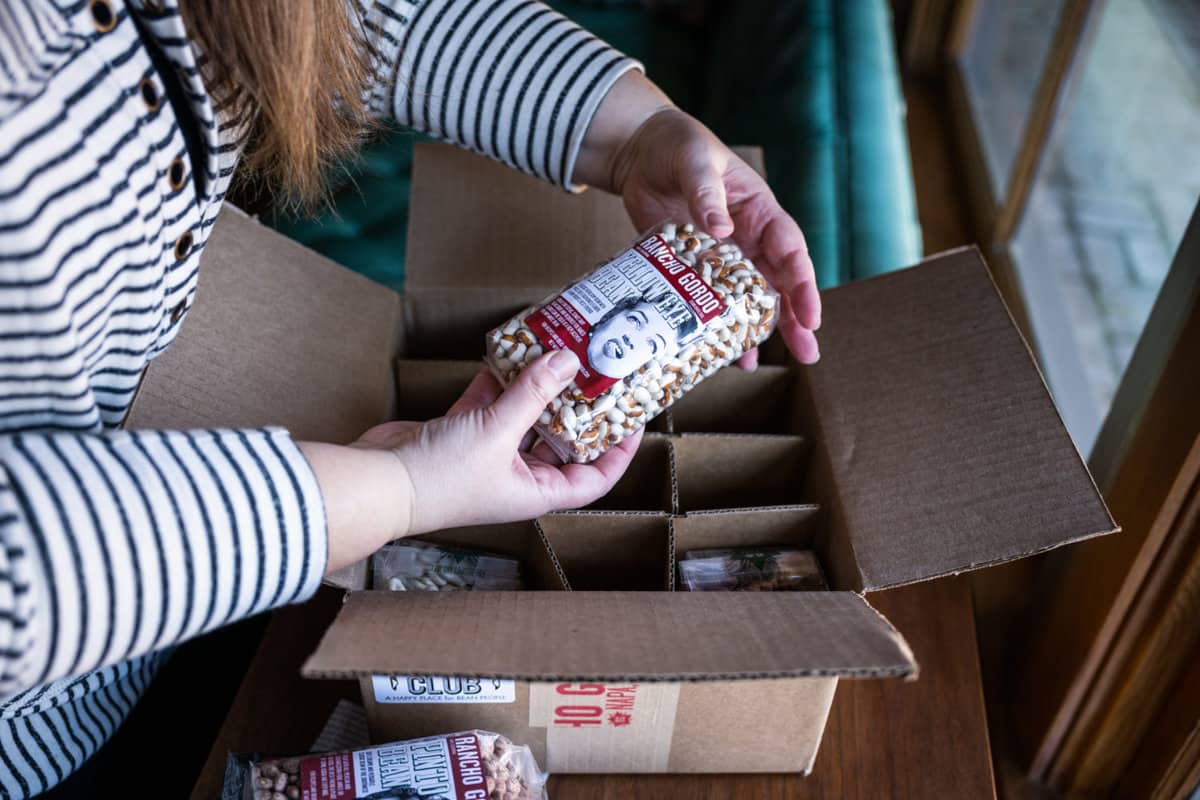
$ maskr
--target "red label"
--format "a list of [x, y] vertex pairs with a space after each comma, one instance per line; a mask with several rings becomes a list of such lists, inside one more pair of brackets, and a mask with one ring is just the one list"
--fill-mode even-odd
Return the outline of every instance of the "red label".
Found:
[[487, 800], [488, 795], [479, 738], [473, 734], [464, 734], [447, 738], [454, 782], [459, 800]]
[[661, 236], [651, 235], [528, 315], [524, 321], [546, 349], [569, 349], [578, 356], [581, 366], [574, 383], [589, 399], [597, 396], [652, 359], [669, 359], [699, 335], [705, 325], [725, 309], [721, 301], [695, 270], [680, 260]]
[[356, 796], [352, 756], [350, 753], [337, 753], [303, 759], [300, 763], [300, 784], [303, 800], [354, 800]]
[[653, 264], [687, 302], [689, 306], [702, 323], [706, 323], [720, 314], [723, 310], [721, 301], [715, 294], [709, 284], [705, 283], [697, 271], [678, 259], [673, 250], [661, 236], [653, 235], [635, 245], [635, 250]]
[[545, 306], [533, 312], [526, 318], [525, 323], [534, 333], [545, 349], [568, 349], [573, 351], [579, 359], [580, 367], [575, 380], [577, 387], [588, 397], [595, 397], [614, 384], [618, 379], [601, 375], [589, 368], [587, 349], [590, 326], [587, 321], [573, 305], [563, 296], [558, 296]]

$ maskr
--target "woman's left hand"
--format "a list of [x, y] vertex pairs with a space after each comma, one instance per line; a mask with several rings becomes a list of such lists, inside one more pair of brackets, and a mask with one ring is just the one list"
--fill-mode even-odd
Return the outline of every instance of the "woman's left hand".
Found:
[[[621, 78], [604, 99], [587, 133], [576, 168], [576, 178], [621, 195], [633, 223], [640, 231], [667, 219], [689, 219], [718, 239], [731, 236], [782, 297], [778, 328], [789, 349], [801, 363], [813, 363], [820, 357], [815, 332], [821, 324], [821, 303], [805, 239], [797, 223], [783, 210], [764, 179], [699, 122], [676, 107], [641, 73], [630, 72]], [[753, 351], [738, 363], [749, 368], [755, 365], [757, 356]]]

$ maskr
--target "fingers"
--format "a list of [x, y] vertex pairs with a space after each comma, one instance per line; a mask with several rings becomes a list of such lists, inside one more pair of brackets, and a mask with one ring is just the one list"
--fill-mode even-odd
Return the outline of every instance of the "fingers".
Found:
[[487, 410], [493, 422], [502, 432], [513, 436], [514, 440], [519, 440], [534, 424], [544, 409], [575, 376], [579, 368], [578, 358], [570, 350], [556, 350], [541, 356], [519, 373], [510, 386], [499, 395]]
[[568, 464], [560, 466], [543, 462], [530, 462], [529, 466], [542, 494], [551, 510], [560, 510], [577, 508], [593, 502], [606, 494], [624, 473], [637, 450], [642, 438], [642, 430], [626, 438], [598, 459], [588, 464]]
[[804, 237], [797, 223], [779, 207], [773, 197], [768, 201], [774, 204], [768, 223], [763, 229], [761, 247], [766, 258], [764, 266], [770, 273], [775, 287], [790, 300], [797, 321], [811, 331], [820, 327], [820, 300], [816, 286], [815, 273]]
[[821, 301], [815, 278], [815, 273], [803, 234], [795, 221], [784, 211], [764, 183], [738, 210], [742, 222], [739, 231], [740, 244], [751, 256], [781, 297], [778, 331], [793, 355], [803, 364], [815, 363], [819, 358], [819, 349], [814, 331], [821, 326]]
[[803, 326], [812, 331], [820, 329], [822, 320], [822, 306], [816, 279], [801, 284], [790, 299], [792, 306], [796, 311], [796, 316]]
[[799, 323], [796, 318], [787, 295], [781, 295], [782, 307], [777, 326], [778, 330], [789, 350], [801, 364], [811, 364], [819, 360], [819, 349], [814, 332]]
[[748, 371], [752, 371], [757, 368], [759, 359], [759, 352], [757, 346], [745, 352], [736, 362], [737, 366], [741, 369]]
[[486, 407], [492, 404], [502, 391], [502, 387], [488, 369], [484, 367], [477, 373], [461, 396], [450, 408], [446, 413], [447, 416], [466, 412]]
[[733, 233], [734, 225], [727, 206], [727, 198], [723, 174], [724, 163], [718, 163], [716, 153], [701, 142], [693, 146], [696, 151], [688, 160], [680, 181], [686, 196], [690, 212], [694, 222], [716, 238], [725, 238]]

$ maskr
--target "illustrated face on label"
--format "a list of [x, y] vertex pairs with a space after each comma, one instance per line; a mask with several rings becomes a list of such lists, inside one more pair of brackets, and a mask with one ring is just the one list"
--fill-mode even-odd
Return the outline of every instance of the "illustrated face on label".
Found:
[[703, 332], [703, 326], [721, 313], [724, 307], [694, 269], [681, 261], [662, 237], [652, 234], [526, 316], [525, 322], [545, 349], [571, 349], [582, 362], [574, 384], [587, 398], [593, 398], [653, 359], [670, 359]]
[[591, 329], [586, 359], [599, 374], [615, 379], [624, 378], [649, 360], [672, 355], [680, 349], [679, 330], [668, 322], [651, 302], [643, 300], [624, 308], [617, 307]]

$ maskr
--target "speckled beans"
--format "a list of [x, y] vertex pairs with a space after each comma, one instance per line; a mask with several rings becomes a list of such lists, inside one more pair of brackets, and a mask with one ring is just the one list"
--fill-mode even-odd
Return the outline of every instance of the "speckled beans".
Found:
[[[401, 800], [546, 800], [546, 774], [541, 771], [528, 747], [517, 745], [497, 733], [478, 730], [405, 741], [353, 751], [282, 759], [257, 760], [248, 756], [231, 756], [232, 762], [243, 766], [226, 772], [225, 795], [256, 800], [323, 800], [386, 797]], [[251, 786], [250, 792], [244, 792], [246, 778]]]
[[534, 428], [562, 459], [580, 463], [593, 460], [642, 427], [702, 381], [769, 337], [775, 326], [779, 297], [733, 242], [720, 242], [692, 225], [666, 223], [643, 236], [636, 245], [541, 304], [523, 311], [486, 336], [486, 362], [504, 386], [512, 382], [522, 369], [548, 349], [570, 348], [580, 356], [581, 368], [574, 382], [548, 405]]
[[253, 800], [298, 800], [301, 796], [299, 759], [287, 758], [253, 765], [252, 772]]

